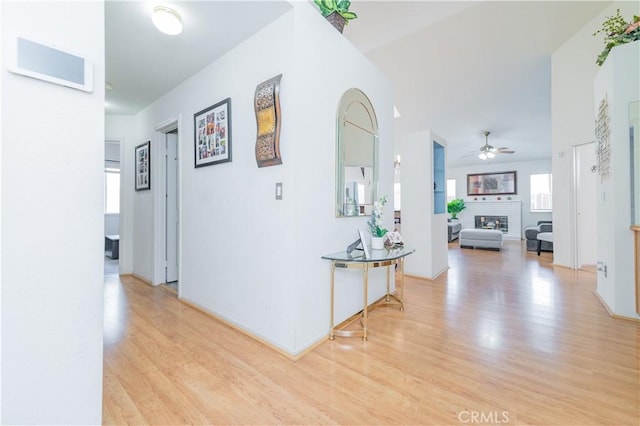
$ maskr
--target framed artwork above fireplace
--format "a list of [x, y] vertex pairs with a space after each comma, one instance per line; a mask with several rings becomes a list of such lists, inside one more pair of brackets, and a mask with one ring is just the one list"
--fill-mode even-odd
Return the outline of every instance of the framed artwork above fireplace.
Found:
[[488, 195], [517, 194], [517, 182], [516, 171], [509, 171], [505, 172], [495, 172], [475, 174], [467, 174], [467, 195]]

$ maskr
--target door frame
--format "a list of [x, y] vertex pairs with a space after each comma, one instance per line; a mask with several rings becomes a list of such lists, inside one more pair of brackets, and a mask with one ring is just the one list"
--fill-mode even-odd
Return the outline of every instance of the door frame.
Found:
[[[122, 237], [125, 231], [124, 226], [128, 217], [123, 212], [125, 204], [125, 185], [122, 183], [125, 182], [124, 175], [125, 177], [125, 143], [124, 138], [118, 137], [104, 137], [105, 145], [108, 143], [117, 143], [119, 146], [119, 160], [120, 188], [119, 197], [120, 207], [118, 223], [118, 235], [120, 235], [118, 265], [118, 274], [122, 274], [123, 257], [128, 256], [129, 250], [129, 245], [127, 244], [128, 238], [123, 242]], [[103, 213], [106, 217], [106, 213]]]
[[[153, 227], [154, 231], [153, 240], [153, 285], [163, 284], [166, 279], [165, 269], [166, 231], [166, 205], [165, 201], [166, 185], [166, 173], [164, 159], [167, 153], [166, 146], [166, 134], [177, 129], [178, 133], [177, 147], [178, 151], [177, 171], [178, 205], [178, 213], [179, 217], [177, 249], [178, 275], [178, 282], [182, 282], [182, 247], [183, 223], [181, 214], [183, 205], [181, 185], [182, 181], [182, 156], [180, 152], [182, 145], [182, 124], [181, 114], [158, 124], [154, 128], [152, 156], [156, 166], [155, 174], [152, 169], [153, 213]], [[181, 286], [178, 286], [178, 298], [181, 294]]]
[[[587, 145], [595, 144], [595, 140], [574, 145], [572, 150], [573, 156], [573, 181], [572, 185], [573, 193], [573, 201], [571, 210], [572, 212], [572, 255], [573, 269], [580, 269], [578, 251], [579, 240], [578, 235], [578, 186], [579, 182], [578, 169], [578, 149]], [[596, 254], [597, 252], [597, 246], [596, 248]], [[596, 243], [597, 245], [597, 238]]]

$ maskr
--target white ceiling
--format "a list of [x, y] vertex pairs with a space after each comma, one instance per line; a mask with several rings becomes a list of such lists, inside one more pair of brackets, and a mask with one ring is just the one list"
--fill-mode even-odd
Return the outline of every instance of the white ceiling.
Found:
[[[499, 155], [491, 162], [520, 161], [551, 158], [551, 53], [579, 29], [604, 9], [612, 1], [471, 1], [354, 1], [350, 8], [360, 16], [345, 27], [344, 35], [389, 77], [395, 89], [395, 103], [402, 116], [395, 120], [395, 133], [432, 129], [448, 142], [448, 166], [458, 166], [484, 163], [474, 154], [484, 143], [483, 130], [490, 130], [489, 142], [492, 146], [513, 148], [517, 153]], [[130, 114], [135, 113], [218, 58], [234, 46], [290, 9], [288, 1], [170, 1], [165, 3], [182, 13], [185, 30], [180, 36], [172, 37], [159, 33], [150, 22], [151, 1], [106, 1], [106, 79], [114, 88], [107, 92], [107, 114]]]
[[[135, 114], [166, 93], [219, 58], [235, 46], [289, 10], [291, 6], [286, 0], [272, 1], [268, 0], [244, 1], [155, 1], [138, 1], [106, 0], [105, 5], [105, 19], [106, 81], [114, 88], [106, 92], [106, 114]], [[152, 8], [159, 4], [167, 5], [180, 13], [184, 27], [183, 33], [178, 36], [168, 36], [156, 30], [151, 21]]]

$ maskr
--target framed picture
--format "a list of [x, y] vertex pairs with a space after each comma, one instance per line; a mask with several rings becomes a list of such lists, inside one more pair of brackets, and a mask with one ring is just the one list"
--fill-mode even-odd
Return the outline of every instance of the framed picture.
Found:
[[512, 194], [516, 194], [517, 190], [516, 171], [510, 171], [506, 172], [496, 172], [476, 174], [467, 174], [467, 195], [489, 195]]
[[231, 161], [231, 99], [228, 98], [195, 114], [194, 115], [194, 133], [195, 167], [197, 168]]
[[370, 253], [369, 248], [367, 245], [364, 232], [360, 229], [358, 229], [358, 233], [360, 240], [361, 245], [364, 252], [365, 259], [371, 258], [370, 257]]
[[150, 141], [137, 146], [135, 149], [135, 191], [150, 190]]

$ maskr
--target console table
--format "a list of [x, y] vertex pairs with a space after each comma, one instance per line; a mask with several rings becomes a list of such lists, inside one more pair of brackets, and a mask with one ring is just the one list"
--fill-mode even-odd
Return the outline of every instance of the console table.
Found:
[[[356, 251], [349, 254], [345, 251], [322, 256], [322, 259], [331, 261], [331, 322], [329, 339], [334, 340], [335, 336], [348, 337], [361, 336], [363, 340], [367, 340], [368, 329], [367, 324], [369, 312], [379, 306], [395, 306], [402, 310], [404, 309], [403, 301], [404, 279], [404, 258], [416, 250], [402, 246], [398, 246], [390, 249], [370, 250], [370, 258], [365, 258], [363, 251]], [[346, 321], [339, 330], [334, 325], [334, 304], [335, 272], [336, 268], [355, 268], [363, 270], [363, 310]], [[368, 303], [368, 269], [387, 266], [387, 274], [386, 293], [384, 297], [369, 308]], [[390, 293], [390, 265], [399, 265], [401, 285], [399, 295]], [[343, 330], [357, 318], [361, 318], [362, 330]]]

